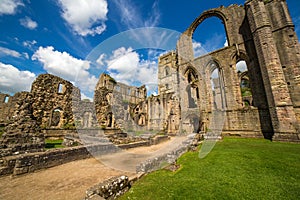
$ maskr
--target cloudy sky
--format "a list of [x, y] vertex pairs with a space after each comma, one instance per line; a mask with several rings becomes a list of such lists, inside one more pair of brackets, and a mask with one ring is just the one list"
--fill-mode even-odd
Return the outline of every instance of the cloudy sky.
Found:
[[[119, 81], [129, 84], [157, 84], [157, 58], [159, 54], [175, 48], [175, 44], [161, 48], [163, 41], [162, 37], [171, 36], [173, 32], [159, 32], [155, 34], [146, 30], [130, 32], [131, 37], [144, 42], [148, 41], [147, 45], [138, 48], [133, 44], [122, 45], [124, 41], [130, 40], [130, 36], [119, 34], [125, 31], [146, 27], [159, 27], [174, 31], [174, 35], [182, 32], [191, 24], [193, 20], [205, 10], [223, 5], [227, 6], [234, 3], [243, 4], [245, 0], [214, 0], [210, 1], [198, 0], [172, 0], [150, 0], [146, 1], [136, 0], [0, 0], [0, 92], [11, 94], [21, 91], [30, 91], [30, 85], [39, 74], [47, 73], [56, 75], [70, 81], [81, 89], [83, 98], [92, 97], [94, 88], [100, 74], [105, 71], [111, 74]], [[226, 42], [225, 29], [218, 18], [209, 18], [197, 30], [194, 36], [196, 53], [201, 53], [223, 47]], [[300, 36], [300, 0], [287, 0], [298, 36]], [[94, 63], [87, 58], [98, 48], [98, 56], [94, 58]], [[103, 49], [105, 44], [109, 46], [106, 53]], [[112, 36], [114, 40], [106, 43]]]

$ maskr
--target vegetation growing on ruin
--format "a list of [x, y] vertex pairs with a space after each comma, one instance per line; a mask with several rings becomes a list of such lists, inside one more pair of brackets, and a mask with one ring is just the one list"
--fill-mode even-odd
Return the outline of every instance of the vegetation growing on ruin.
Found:
[[226, 138], [222, 141], [218, 142], [213, 150], [203, 159], [198, 159], [198, 152], [189, 152], [183, 155], [177, 162], [182, 166], [178, 171], [174, 172], [163, 170], [159, 170], [144, 177], [133, 185], [133, 187], [120, 199], [297, 199], [300, 195], [300, 145], [289, 143], [271, 142], [267, 140], [259, 139]]
[[250, 96], [252, 96], [251, 88], [245, 87], [243, 88], [241, 88], [241, 92], [243, 97]]

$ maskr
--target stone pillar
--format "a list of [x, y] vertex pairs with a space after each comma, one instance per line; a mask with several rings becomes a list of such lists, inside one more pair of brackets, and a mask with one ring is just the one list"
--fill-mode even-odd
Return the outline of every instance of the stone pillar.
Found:
[[283, 71], [282, 66], [276, 46], [272, 34], [272, 28], [268, 14], [263, 0], [252, 0], [245, 3], [246, 8], [247, 18], [249, 22], [251, 33], [252, 33], [256, 51], [257, 51], [258, 59], [262, 75], [268, 103], [272, 124], [274, 131], [274, 138], [280, 138], [281, 136], [285, 137], [296, 138], [296, 131], [295, 127], [296, 119], [290, 95]]
[[298, 122], [300, 124], [300, 44], [294, 29], [294, 25], [290, 16], [287, 5], [285, 0], [277, 0], [265, 5], [269, 13], [272, 17], [271, 19], [273, 31], [273, 37], [275, 41], [281, 62], [286, 81], [290, 92], [291, 98], [294, 108]]

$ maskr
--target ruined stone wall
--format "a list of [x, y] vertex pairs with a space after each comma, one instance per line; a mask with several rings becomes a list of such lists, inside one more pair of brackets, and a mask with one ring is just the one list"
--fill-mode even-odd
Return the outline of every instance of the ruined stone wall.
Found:
[[114, 87], [114, 93], [117, 93], [122, 96], [123, 101], [125, 101], [129, 103], [136, 104], [145, 100], [147, 95], [145, 86], [137, 87], [129, 86], [122, 83], [117, 82], [115, 86]]
[[121, 83], [115, 82], [113, 78], [106, 74], [102, 74], [96, 87], [94, 99], [97, 117], [100, 127], [105, 128], [118, 128], [126, 132], [139, 131], [165, 131], [166, 133], [173, 134], [178, 133], [179, 129], [179, 123], [180, 113], [178, 99], [174, 98], [174, 93], [168, 93], [164, 92], [157, 96], [151, 96], [147, 98], [146, 97], [147, 92], [145, 86], [139, 87], [128, 86]]
[[4, 130], [4, 134], [0, 137], [0, 158], [5, 156], [9, 156], [13, 154], [16, 154], [32, 152], [43, 151], [44, 149], [44, 135], [41, 133], [39, 120], [38, 122], [33, 114], [33, 104], [35, 100], [32, 94], [28, 92], [21, 92], [14, 95], [18, 97], [15, 106], [15, 110], [12, 115], [12, 117], [6, 126]]
[[179, 102], [174, 93], [163, 93], [157, 96], [150, 96], [145, 103], [147, 104], [148, 110], [147, 114], [148, 122], [148, 129], [153, 130], [162, 131], [168, 134], [176, 134], [180, 132], [179, 128], [180, 113]]
[[33, 82], [31, 92], [35, 100], [32, 106], [34, 111], [34, 115], [41, 124], [41, 128], [62, 128], [72, 126], [74, 125], [73, 113], [72, 108], [73, 98], [80, 100], [80, 94], [79, 89], [75, 87], [69, 82], [59, 77], [49, 74], [42, 74]]
[[20, 96], [20, 93], [17, 93], [13, 96], [11, 96], [7, 94], [0, 93], [0, 124], [5, 124], [9, 123], [12, 118], [13, 114], [15, 111], [15, 107], [16, 103], [18, 100]]
[[[294, 26], [288, 12], [285, 0], [273, 0], [269, 1], [253, 0], [249, 0], [242, 6], [232, 5], [228, 7], [221, 7], [203, 12], [182, 35], [177, 43], [177, 47], [179, 74], [179, 82], [180, 86], [187, 87], [186, 91], [180, 90], [182, 119], [184, 119], [186, 114], [190, 112], [191, 108], [190, 99], [183, 96], [190, 96], [187, 92], [189, 88], [199, 88], [199, 98], [197, 102], [197, 107], [200, 111], [200, 124], [210, 124], [209, 113], [213, 111], [214, 107], [218, 107], [215, 102], [216, 94], [220, 97], [217, 105], [222, 105], [221, 109], [226, 110], [229, 119], [238, 124], [250, 124], [249, 127], [237, 127], [231, 123], [226, 123], [226, 129], [234, 131], [241, 129], [249, 133], [248, 128], [255, 132], [259, 130], [264, 133], [265, 138], [281, 139], [279, 137], [297, 139], [297, 134], [299, 123], [298, 105], [299, 95], [299, 44], [294, 30]], [[227, 36], [229, 46], [195, 59], [193, 58], [192, 37], [195, 30], [205, 19], [213, 16], [220, 18], [224, 24]], [[250, 111], [244, 112], [243, 109], [244, 105], [240, 87], [240, 81], [236, 72], [236, 63], [240, 60], [244, 60], [248, 68], [248, 75], [252, 92], [253, 108], [250, 107]], [[221, 78], [220, 80], [214, 80], [215, 84], [219, 85], [219, 91], [212, 92], [212, 83], [209, 78], [216, 67]], [[187, 71], [194, 71], [196, 81], [192, 83], [188, 80]], [[254, 123], [249, 123], [248, 119], [253, 119]], [[255, 125], [251, 129], [251, 125], [259, 124], [259, 129]], [[183, 124], [187, 123], [183, 120]]]
[[73, 106], [72, 104], [73, 114], [75, 118], [74, 121], [76, 128], [86, 128], [99, 127], [99, 123], [98, 125], [95, 109], [95, 105], [94, 102], [86, 101], [87, 100], [79, 101], [78, 102], [73, 100]]

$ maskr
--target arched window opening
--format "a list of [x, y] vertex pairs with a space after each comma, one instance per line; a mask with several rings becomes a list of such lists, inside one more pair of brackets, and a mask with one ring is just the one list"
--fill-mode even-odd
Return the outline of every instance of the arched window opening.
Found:
[[187, 94], [188, 98], [188, 102], [189, 108], [196, 108], [197, 106], [197, 102], [199, 99], [199, 95], [198, 82], [198, 78], [193, 69], [188, 69], [186, 73], [188, 84], [187, 88], [186, 89]]
[[139, 126], [145, 126], [146, 124], [146, 119], [144, 114], [140, 114], [139, 116], [138, 123]]
[[59, 126], [59, 124], [61, 120], [61, 116], [62, 110], [59, 108], [57, 108], [52, 111], [50, 126], [55, 127]]
[[107, 116], [107, 127], [111, 127], [109, 128], [113, 127], [113, 117], [112, 113], [109, 113]]
[[245, 61], [241, 60], [242, 61], [237, 62], [236, 67], [237, 72], [240, 83], [240, 86], [241, 94], [244, 106], [248, 106], [252, 105], [252, 93], [250, 81], [248, 74], [248, 70], [247, 65]]
[[213, 100], [212, 98], [213, 104], [213, 109], [218, 110], [224, 110], [226, 107], [226, 101], [224, 88], [224, 84], [223, 77], [221, 71], [214, 62], [211, 66], [212, 68], [216, 68], [212, 71], [210, 78], [212, 91]]
[[206, 18], [203, 22], [200, 23], [196, 29], [193, 34], [193, 43], [194, 57], [196, 58], [200, 56], [204, 55], [208, 53], [222, 48], [228, 46], [227, 34], [226, 33], [225, 27], [222, 20], [217, 17], [214, 16]]
[[165, 76], [171, 75], [170, 74], [170, 69], [167, 65], [165, 68]]

